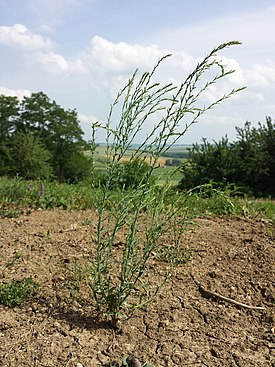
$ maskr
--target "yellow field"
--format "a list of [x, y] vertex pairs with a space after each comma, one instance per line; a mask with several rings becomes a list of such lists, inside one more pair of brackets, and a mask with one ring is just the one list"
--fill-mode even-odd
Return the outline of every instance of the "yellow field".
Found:
[[[165, 165], [166, 159], [168, 158], [160, 157], [157, 161], [157, 166], [162, 167], [166, 166]], [[130, 161], [131, 157], [129, 156], [125, 156], [121, 158], [121, 161], [128, 162], [126, 161]], [[149, 164], [151, 164], [151, 160], [153, 160], [149, 157], [148, 157], [144, 160]], [[141, 159], [143, 158], [142, 156]]]

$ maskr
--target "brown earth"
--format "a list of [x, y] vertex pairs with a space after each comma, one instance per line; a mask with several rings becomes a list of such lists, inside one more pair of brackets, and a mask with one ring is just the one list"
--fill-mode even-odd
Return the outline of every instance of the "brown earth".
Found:
[[[5, 218], [0, 219], [0, 274], [2, 283], [31, 276], [41, 284], [37, 299], [11, 309], [0, 305], [0, 366], [22, 367], [26, 366], [65, 367], [95, 367], [112, 360], [120, 361], [123, 356], [134, 354], [144, 364], [147, 360], [156, 367], [189, 366], [200, 367], [270, 367], [275, 366], [275, 253], [274, 249], [275, 227], [271, 222], [249, 218], [206, 217], [197, 219], [194, 228], [187, 231], [182, 239], [182, 247], [193, 248], [191, 261], [177, 266], [174, 277], [165, 287], [155, 302], [148, 305], [145, 310], [140, 310], [130, 319], [122, 323], [120, 332], [115, 332], [106, 321], [98, 321], [92, 303], [86, 301], [70, 302], [69, 291], [65, 286], [67, 278], [65, 265], [72, 264], [74, 259], [80, 259], [92, 249], [94, 215], [91, 211], [77, 212], [55, 210], [51, 211], [36, 211], [15, 219]], [[208, 290], [250, 306], [262, 306], [264, 310], [247, 308], [211, 295]], [[151, 276], [152, 282], [158, 282], [160, 270], [167, 268], [167, 263], [158, 260]], [[207, 290], [200, 288], [199, 283]]]

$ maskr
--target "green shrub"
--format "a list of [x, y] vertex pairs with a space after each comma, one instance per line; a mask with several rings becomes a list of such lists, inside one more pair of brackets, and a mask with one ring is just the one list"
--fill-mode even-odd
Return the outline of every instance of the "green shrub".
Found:
[[37, 283], [31, 278], [27, 278], [20, 281], [13, 280], [9, 283], [5, 284], [0, 284], [0, 303], [7, 307], [11, 307], [20, 306], [24, 302], [34, 297], [39, 287]]
[[180, 167], [183, 177], [177, 186], [181, 189], [188, 189], [214, 181], [218, 183], [220, 188], [224, 187], [228, 184], [236, 184], [244, 194], [259, 196], [275, 196], [275, 170], [274, 166], [275, 156], [275, 124], [272, 124], [271, 118], [267, 116], [266, 125], [259, 124], [258, 128], [251, 127], [251, 123], [247, 122], [243, 128], [237, 127], [237, 142], [229, 143], [227, 136], [218, 142], [209, 143], [205, 138], [201, 144], [194, 144], [189, 153], [189, 161]]
[[129, 161], [119, 163], [114, 166], [112, 174], [111, 182], [108, 182], [109, 189], [114, 190], [121, 190], [136, 189], [146, 180], [148, 184], [148, 182], [153, 182], [154, 181], [150, 174], [151, 169], [149, 164], [144, 161], [140, 159], [134, 159]]

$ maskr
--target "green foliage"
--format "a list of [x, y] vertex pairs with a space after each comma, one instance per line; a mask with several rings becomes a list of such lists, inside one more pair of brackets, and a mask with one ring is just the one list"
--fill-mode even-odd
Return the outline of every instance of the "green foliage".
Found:
[[242, 200], [237, 199], [238, 195], [238, 187], [229, 184], [223, 187], [218, 184], [211, 182], [211, 183], [203, 185], [196, 187], [185, 193], [186, 197], [186, 207], [189, 208], [189, 212], [191, 216], [195, 216], [203, 214], [212, 215], [230, 215], [242, 213]]
[[88, 286], [89, 282], [89, 280], [93, 275], [93, 271], [89, 263], [85, 262], [80, 264], [79, 262], [73, 261], [72, 263], [67, 266], [66, 265], [67, 275], [67, 287], [69, 288], [71, 297], [73, 301], [74, 301], [78, 300], [81, 289], [84, 286]]
[[[105, 127], [97, 123], [93, 127], [92, 137], [99, 127], [106, 131], [106, 152], [107, 168], [105, 184], [101, 186], [102, 194], [98, 201], [97, 248], [95, 259], [91, 259], [94, 274], [89, 284], [99, 312], [109, 316], [115, 327], [120, 316], [128, 316], [135, 309], [144, 305], [153, 300], [163, 284], [161, 282], [154, 287], [149, 287], [148, 264], [154, 253], [156, 253], [163, 234], [170, 229], [178, 230], [173, 221], [181, 208], [182, 196], [178, 194], [172, 205], [166, 206], [165, 201], [170, 188], [174, 172], [172, 171], [166, 178], [166, 183], [162, 188], [158, 188], [158, 180], [152, 180], [154, 170], [158, 165], [158, 159], [177, 142], [202, 114], [242, 89], [233, 90], [206, 106], [198, 101], [209, 87], [233, 72], [225, 68], [216, 58], [216, 53], [227, 47], [239, 43], [234, 41], [221, 45], [213, 50], [199, 63], [182, 84], [176, 86], [171, 83], [163, 85], [155, 81], [155, 72], [162, 62], [171, 55], [164, 56], [151, 71], [138, 76], [136, 71], [114, 101]], [[133, 153], [128, 164], [121, 164], [126, 153], [131, 147], [136, 137], [147, 122], [156, 120], [141, 145]], [[124, 192], [119, 201], [110, 201], [113, 187], [127, 187], [129, 189]], [[118, 236], [121, 231], [125, 234], [121, 251], [115, 246]], [[150, 167], [141, 165], [140, 159], [150, 161]], [[163, 282], [169, 278], [169, 269], [164, 276]], [[132, 180], [134, 170], [137, 175], [137, 181]], [[114, 127], [113, 120], [117, 122]]]
[[108, 182], [109, 189], [114, 190], [119, 190], [136, 189], [146, 180], [148, 184], [148, 182], [153, 180], [150, 174], [151, 168], [149, 164], [144, 161], [140, 159], [134, 159], [129, 161], [118, 163], [113, 167], [112, 173], [111, 182]]
[[177, 159], [182, 158], [187, 159], [189, 157], [189, 153], [187, 149], [186, 151], [180, 152], [175, 151], [171, 151], [165, 152], [164, 157], [170, 158], [174, 158]]
[[[94, 209], [99, 206], [102, 201], [103, 195], [102, 188], [93, 189], [89, 183], [73, 185], [63, 184], [58, 184], [54, 182], [41, 184], [41, 182], [27, 181], [18, 178], [12, 179], [8, 179], [4, 177], [0, 177], [0, 216], [12, 217], [16, 217], [24, 212], [28, 212], [30, 208], [40, 208], [49, 209], [57, 207], [72, 209]], [[261, 200], [250, 200], [238, 194], [239, 190], [233, 185], [228, 185], [222, 188], [214, 183], [186, 191], [178, 191], [174, 188], [165, 191], [164, 200], [164, 210], [170, 210], [173, 205], [179, 214], [188, 212], [186, 219], [190, 220], [193, 217], [204, 214], [224, 214], [258, 216], [267, 219], [275, 220], [275, 208], [274, 201], [269, 199]], [[111, 210], [122, 201], [127, 192], [111, 191], [106, 204], [106, 210]], [[90, 220], [88, 217], [85, 221], [86, 225], [91, 224]], [[41, 193], [41, 186], [44, 187], [42, 195]]]
[[275, 125], [272, 121], [271, 117], [266, 117], [266, 125], [259, 123], [258, 128], [251, 127], [251, 123], [247, 122], [243, 128], [237, 128], [238, 140], [235, 144], [235, 146], [237, 153], [239, 166], [238, 179], [257, 196], [269, 196], [267, 195], [275, 196]]
[[267, 116], [266, 125], [259, 124], [259, 128], [251, 127], [251, 123], [247, 122], [243, 128], [237, 127], [237, 142], [229, 143], [227, 137], [218, 142], [211, 144], [204, 139], [200, 145], [196, 144], [190, 149], [188, 162], [181, 167], [183, 177], [179, 184], [179, 189], [187, 189], [213, 181], [218, 182], [220, 187], [226, 186], [229, 183], [235, 183], [243, 193], [251, 194], [257, 196], [266, 196], [270, 195], [275, 196], [275, 164], [275, 124], [272, 124], [271, 118]]
[[184, 176], [179, 184], [179, 188], [184, 189], [190, 189], [197, 186], [206, 184], [212, 181], [226, 184], [226, 178], [232, 176], [232, 163], [229, 156], [230, 146], [227, 136], [220, 141], [212, 144], [203, 139], [202, 144], [194, 144], [192, 148], [189, 151], [189, 159], [186, 163], [182, 165], [181, 170]]
[[10, 96], [0, 95], [0, 138], [1, 142], [6, 139], [9, 138], [12, 132], [14, 124], [17, 119], [19, 115], [19, 100], [15, 97]]
[[54, 101], [51, 101], [43, 92], [34, 93], [29, 97], [24, 97], [21, 102], [15, 97], [6, 97], [0, 94], [0, 175], [8, 175], [12, 177], [19, 174], [22, 178], [29, 179], [48, 179], [52, 177], [52, 173], [61, 183], [67, 180], [71, 182], [75, 182], [87, 176], [87, 172], [90, 172], [88, 161], [82, 153], [87, 144], [82, 137], [83, 133], [79, 125], [77, 114], [75, 110], [65, 110]]
[[17, 98], [8, 96], [0, 95], [0, 175], [4, 175], [8, 173], [9, 169], [12, 165], [12, 158], [10, 152], [10, 147], [9, 143], [11, 134], [13, 130], [14, 122], [19, 116], [19, 102]]
[[9, 283], [5, 284], [0, 284], [0, 303], [7, 307], [11, 307], [20, 306], [24, 302], [29, 299], [33, 298], [37, 291], [39, 287], [37, 283], [30, 277], [20, 281], [13, 280]]
[[31, 134], [16, 132], [13, 136], [13, 142], [11, 148], [11, 159], [12, 163], [9, 169], [9, 175], [15, 176], [17, 175], [26, 179], [31, 180], [49, 180], [53, 177], [53, 172], [51, 164], [52, 155], [45, 147], [39, 138]]
[[[92, 189], [90, 185], [82, 183], [74, 185], [64, 184], [59, 184], [55, 182], [28, 181], [18, 178], [11, 179], [4, 177], [0, 177], [0, 216], [14, 217], [19, 215], [27, 209], [32, 208], [38, 208], [49, 209], [59, 207], [73, 209], [83, 209], [94, 208], [98, 199], [101, 195], [100, 189]], [[110, 200], [114, 200], [111, 196]]]
[[91, 162], [89, 158], [84, 155], [81, 151], [73, 151], [69, 156], [64, 165], [64, 178], [65, 182], [71, 183], [75, 184], [83, 181], [90, 178], [91, 176]]

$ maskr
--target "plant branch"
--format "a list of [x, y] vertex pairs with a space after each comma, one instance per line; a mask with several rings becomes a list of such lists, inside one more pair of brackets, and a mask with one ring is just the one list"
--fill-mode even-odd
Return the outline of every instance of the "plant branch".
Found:
[[236, 305], [247, 309], [259, 310], [263, 310], [267, 309], [265, 307], [255, 306], [251, 306], [240, 302], [230, 298], [224, 296], [212, 291], [208, 290], [199, 282], [193, 277], [195, 276], [190, 275], [193, 280], [195, 283], [199, 288], [201, 290], [205, 293], [212, 297], [215, 297], [227, 302], [231, 303]]

